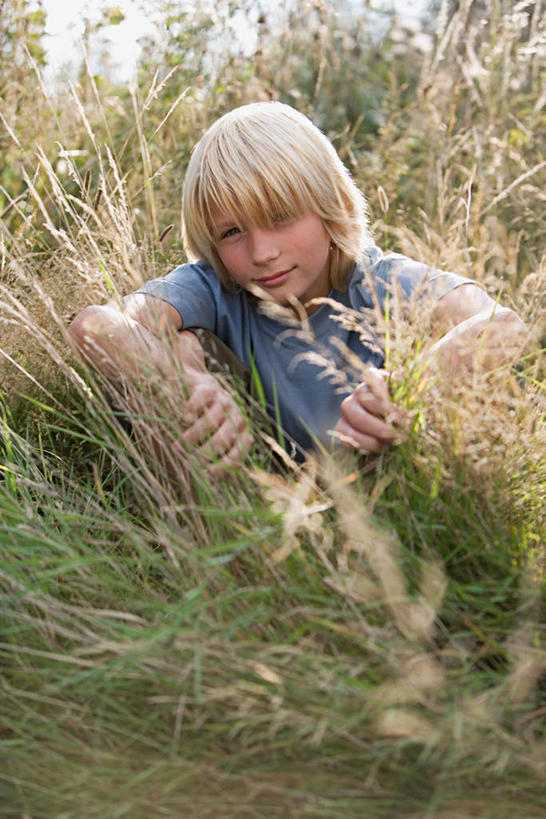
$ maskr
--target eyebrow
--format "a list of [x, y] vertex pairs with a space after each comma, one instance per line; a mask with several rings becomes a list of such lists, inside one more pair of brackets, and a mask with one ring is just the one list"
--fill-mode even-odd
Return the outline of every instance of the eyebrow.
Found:
[[227, 227], [231, 227], [235, 224], [235, 220], [231, 219], [227, 220], [223, 220], [219, 222], [213, 222], [213, 228], [217, 231], [223, 230]]

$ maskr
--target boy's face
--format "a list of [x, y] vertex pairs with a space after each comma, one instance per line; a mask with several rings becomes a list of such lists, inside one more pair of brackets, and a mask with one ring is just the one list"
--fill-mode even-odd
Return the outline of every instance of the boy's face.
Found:
[[[271, 228], [260, 228], [250, 222], [241, 225], [234, 222], [230, 215], [214, 209], [212, 213], [214, 229], [215, 248], [223, 264], [235, 282], [244, 288], [249, 289], [256, 285], [264, 290], [278, 303], [287, 303], [290, 295], [303, 303], [313, 298], [328, 296], [330, 288], [328, 262], [330, 238], [318, 216], [311, 212], [295, 219], [281, 220]], [[316, 306], [308, 310], [313, 312]]]

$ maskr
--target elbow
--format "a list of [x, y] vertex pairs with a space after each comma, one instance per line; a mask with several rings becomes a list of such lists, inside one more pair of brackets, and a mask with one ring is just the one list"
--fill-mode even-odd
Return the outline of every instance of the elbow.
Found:
[[112, 365], [117, 353], [123, 346], [122, 342], [127, 329], [127, 321], [121, 312], [110, 305], [91, 305], [82, 310], [73, 320], [67, 328], [68, 337], [72, 347], [93, 367], [109, 377], [117, 372], [117, 368]]
[[526, 325], [519, 315], [509, 308], [504, 308], [501, 316], [501, 320], [503, 324], [503, 334], [506, 338], [508, 342], [519, 354], [523, 353], [529, 344], [531, 336], [529, 331]]
[[531, 336], [527, 327], [519, 315], [509, 308], [502, 307], [495, 314], [491, 329], [492, 329], [491, 338], [487, 346], [494, 357], [498, 357], [498, 363], [513, 363], [522, 356], [529, 347]]
[[72, 320], [67, 329], [69, 339], [73, 347], [80, 352], [85, 352], [85, 348], [101, 335], [101, 328], [104, 323], [103, 318], [104, 307], [92, 305], [85, 308]]

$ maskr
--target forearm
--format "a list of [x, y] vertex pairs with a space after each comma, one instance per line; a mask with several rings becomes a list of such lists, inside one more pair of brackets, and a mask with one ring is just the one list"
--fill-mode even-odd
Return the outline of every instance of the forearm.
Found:
[[[134, 415], [133, 424], [139, 427], [143, 439], [154, 456], [162, 456], [166, 446], [169, 453], [175, 450], [183, 456], [182, 441], [209, 464], [209, 473], [241, 463], [252, 445], [253, 440], [245, 419], [232, 394], [207, 370], [203, 350], [197, 336], [190, 331], [181, 331], [172, 317], [165, 327], [155, 314], [145, 316], [146, 325], [113, 306], [107, 305], [103, 307], [90, 307], [80, 313], [68, 329], [72, 344], [87, 358], [93, 368], [122, 389], [122, 407], [127, 407]], [[151, 416], [160, 414], [177, 420], [179, 425], [171, 423], [168, 428], [160, 424], [158, 429]], [[156, 333], [146, 324], [158, 328]]]
[[451, 375], [455, 373], [476, 371], [486, 372], [514, 361], [521, 355], [528, 341], [529, 333], [523, 321], [511, 309], [497, 305], [493, 313], [488, 309], [483, 310], [454, 326], [429, 349], [427, 359], [427, 369], [431, 369]]
[[188, 332], [177, 332], [171, 329], [155, 333], [114, 306], [105, 305], [88, 307], [79, 314], [69, 327], [69, 335], [73, 343], [96, 370], [110, 380], [117, 382], [126, 378], [143, 376], [147, 378], [155, 376], [170, 380], [185, 372], [206, 372], [205, 362], [201, 346], [196, 336]]

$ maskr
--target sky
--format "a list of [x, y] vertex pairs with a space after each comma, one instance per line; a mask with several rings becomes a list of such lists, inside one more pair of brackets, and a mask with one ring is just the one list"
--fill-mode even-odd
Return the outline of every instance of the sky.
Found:
[[126, 19], [122, 23], [108, 27], [103, 30], [103, 36], [112, 44], [110, 49], [113, 61], [116, 66], [115, 77], [122, 81], [129, 80], [133, 74], [140, 50], [138, 39], [150, 31], [150, 21], [142, 11], [137, 0], [69, 0], [42, 0], [42, 7], [47, 16], [45, 45], [50, 66], [50, 73], [54, 74], [69, 63], [78, 64], [81, 56], [81, 40], [84, 29], [84, 20], [86, 16], [92, 23], [101, 19], [103, 8], [112, 7], [120, 8]]
[[[103, 9], [109, 7], [120, 8], [126, 19], [121, 23], [103, 29], [103, 37], [111, 43], [110, 51], [113, 62], [113, 78], [122, 82], [129, 81], [133, 75], [140, 50], [138, 42], [139, 38], [149, 33], [151, 28], [150, 20], [141, 9], [139, 0], [42, 0], [42, 7], [47, 16], [45, 45], [48, 55], [49, 68], [48, 73], [51, 78], [60, 70], [68, 64], [79, 64], [81, 56], [81, 41], [86, 17], [94, 23], [101, 18]], [[376, 0], [373, 5], [390, 7], [394, 6], [402, 16], [416, 17], [426, 4], [426, 0]]]

